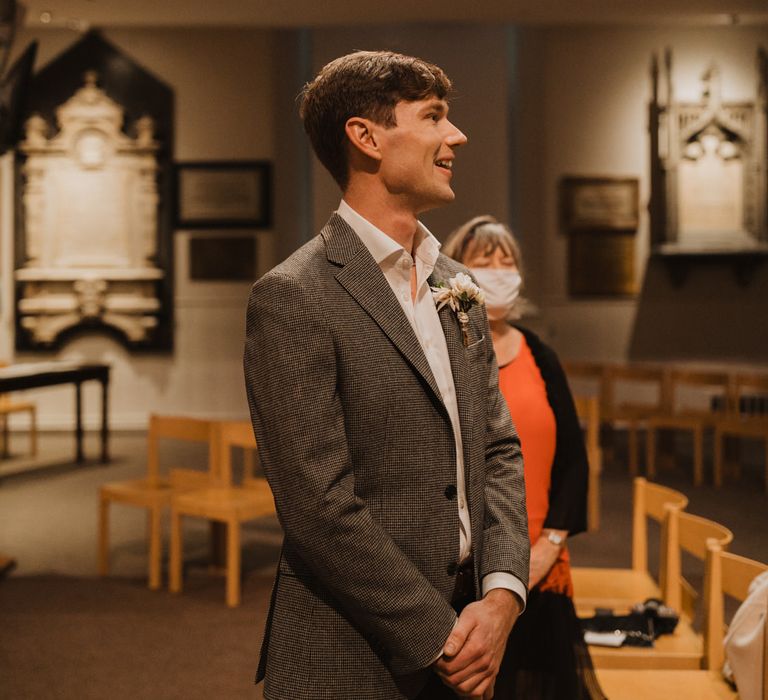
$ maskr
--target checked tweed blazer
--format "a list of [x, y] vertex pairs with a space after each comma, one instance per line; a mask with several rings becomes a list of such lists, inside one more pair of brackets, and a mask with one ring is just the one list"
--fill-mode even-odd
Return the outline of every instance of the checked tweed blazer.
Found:
[[[362, 241], [340, 216], [334, 214], [320, 234], [254, 284], [248, 306], [244, 370], [253, 426], [285, 536], [270, 606], [256, 681], [265, 679], [264, 697], [273, 700], [391, 700], [414, 697], [423, 686], [457, 618], [449, 603], [454, 586], [459, 546], [455, 449], [450, 420], [421, 346], [386, 279]], [[497, 371], [485, 309], [475, 306], [470, 313], [470, 346], [464, 347], [456, 315], [446, 306], [440, 313], [450, 356], [460, 415], [478, 592], [481, 577], [492, 571], [506, 571], [527, 582], [529, 552], [521, 451], [506, 405], [498, 390]], [[464, 268], [441, 254], [429, 282], [445, 281]]]

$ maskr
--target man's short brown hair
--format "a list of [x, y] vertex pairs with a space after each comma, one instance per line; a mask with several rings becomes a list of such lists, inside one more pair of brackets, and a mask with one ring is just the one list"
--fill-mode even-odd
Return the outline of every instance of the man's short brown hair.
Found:
[[349, 159], [345, 126], [348, 119], [355, 116], [369, 119], [389, 127], [396, 126], [394, 108], [399, 101], [416, 101], [433, 96], [444, 100], [451, 91], [451, 82], [439, 67], [418, 58], [387, 51], [359, 51], [338, 58], [324, 66], [313, 81], [305, 85], [301, 95], [300, 115], [317, 156], [344, 191], [348, 183], [349, 173]]

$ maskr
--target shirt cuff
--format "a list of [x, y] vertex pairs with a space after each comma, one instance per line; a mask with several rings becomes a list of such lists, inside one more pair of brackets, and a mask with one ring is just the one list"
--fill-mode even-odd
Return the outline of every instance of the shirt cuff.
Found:
[[505, 572], [493, 572], [483, 577], [482, 584], [482, 593], [483, 597], [491, 590], [497, 588], [503, 588], [511, 591], [518, 596], [521, 605], [521, 613], [525, 610], [527, 597], [527, 590], [522, 581], [512, 574]]

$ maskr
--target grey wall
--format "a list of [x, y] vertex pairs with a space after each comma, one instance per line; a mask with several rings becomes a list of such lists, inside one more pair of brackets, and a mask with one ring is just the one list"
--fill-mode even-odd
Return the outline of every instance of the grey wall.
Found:
[[[531, 292], [542, 313], [533, 323], [565, 356], [601, 360], [642, 359], [677, 359], [768, 363], [767, 316], [768, 263], [757, 268], [749, 285], [741, 286], [727, 267], [709, 262], [694, 263], [686, 284], [676, 288], [657, 262], [646, 269], [649, 251], [647, 204], [649, 193], [649, 139], [647, 131], [647, 106], [650, 95], [649, 65], [652, 53], [668, 46], [673, 50], [673, 79], [678, 100], [699, 100], [701, 92], [700, 76], [712, 60], [721, 67], [724, 100], [756, 100], [756, 55], [759, 44], [768, 48], [768, 27], [714, 27], [694, 29], [668, 26], [627, 28], [605, 27], [555, 27], [520, 30], [519, 44], [519, 127], [520, 231], [529, 260]], [[567, 292], [566, 264], [567, 240], [558, 223], [558, 182], [563, 175], [592, 176], [634, 176], [640, 179], [641, 220], [634, 247], [641, 291], [638, 299], [569, 299]]]

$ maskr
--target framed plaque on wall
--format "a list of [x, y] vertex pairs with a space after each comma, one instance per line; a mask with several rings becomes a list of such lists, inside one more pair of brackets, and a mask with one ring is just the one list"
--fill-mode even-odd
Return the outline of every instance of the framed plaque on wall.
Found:
[[269, 228], [272, 218], [271, 193], [271, 163], [264, 161], [208, 161], [204, 162], [184, 162], [176, 164], [176, 227], [188, 229], [197, 228]]
[[560, 206], [562, 227], [568, 237], [568, 292], [571, 297], [628, 297], [637, 294], [635, 251], [635, 238], [639, 223], [639, 179], [631, 177], [577, 177], [569, 176], [562, 179], [560, 185]]

